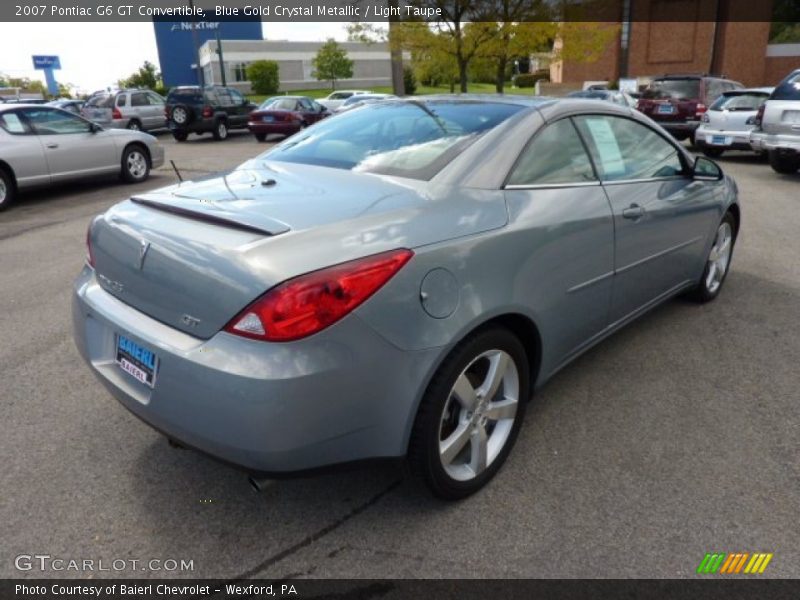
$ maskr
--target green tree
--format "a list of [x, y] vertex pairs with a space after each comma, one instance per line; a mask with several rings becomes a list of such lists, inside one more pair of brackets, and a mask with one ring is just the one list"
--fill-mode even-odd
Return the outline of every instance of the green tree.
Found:
[[58, 83], [58, 97], [63, 98], [72, 98], [72, 93], [69, 84]]
[[118, 85], [122, 88], [142, 88], [154, 90], [162, 85], [161, 79], [161, 75], [153, 64], [146, 60], [141, 67], [127, 78], [118, 80]]
[[279, 76], [279, 66], [277, 62], [268, 60], [259, 60], [251, 63], [247, 66], [246, 71], [247, 78], [250, 82], [254, 93], [261, 95], [272, 95], [277, 93], [280, 87]]
[[313, 64], [314, 68], [313, 75], [316, 79], [321, 81], [326, 80], [331, 82], [331, 89], [335, 90], [336, 80], [351, 78], [353, 74], [353, 61], [347, 57], [347, 53], [334, 39], [329, 38], [320, 48], [313, 60]]

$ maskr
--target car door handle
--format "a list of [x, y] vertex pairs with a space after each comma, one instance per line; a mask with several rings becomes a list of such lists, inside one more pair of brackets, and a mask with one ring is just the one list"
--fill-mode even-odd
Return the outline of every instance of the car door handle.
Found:
[[645, 213], [644, 208], [637, 204], [631, 204], [630, 207], [626, 208], [622, 211], [623, 218], [636, 220], [642, 217]]
[[55, 149], [59, 147], [57, 143], [48, 143], [47, 145], [46, 143], [46, 147], [50, 149]]

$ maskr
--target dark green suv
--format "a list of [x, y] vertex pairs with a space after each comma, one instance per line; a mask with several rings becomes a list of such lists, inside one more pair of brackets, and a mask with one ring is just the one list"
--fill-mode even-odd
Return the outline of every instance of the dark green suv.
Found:
[[246, 129], [250, 112], [257, 107], [251, 103], [237, 90], [229, 87], [217, 86], [209, 86], [202, 88], [198, 86], [173, 87], [166, 98], [165, 113], [168, 127], [177, 141], [185, 141], [190, 133], [200, 134], [213, 133], [214, 139], [221, 140], [226, 139], [230, 129]]

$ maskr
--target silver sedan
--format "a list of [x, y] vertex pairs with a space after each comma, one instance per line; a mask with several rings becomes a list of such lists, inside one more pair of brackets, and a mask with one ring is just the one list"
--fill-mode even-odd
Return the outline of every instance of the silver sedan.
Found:
[[100, 382], [130, 411], [171, 438], [262, 475], [303, 470], [356, 460], [405, 456], [438, 496], [457, 499], [476, 491], [497, 472], [514, 444], [531, 393], [577, 356], [660, 303], [683, 292], [704, 303], [719, 295], [729, 269], [740, 220], [736, 184], [709, 158], [694, 158], [659, 126], [635, 110], [607, 102], [506, 97], [429, 97], [377, 102], [318, 123], [226, 174], [139, 195], [115, 206], [92, 221], [87, 236], [87, 261], [74, 286], [73, 317], [76, 346]]
[[67, 181], [117, 173], [124, 181], [135, 183], [146, 180], [152, 169], [164, 163], [164, 150], [153, 136], [139, 132], [120, 130], [107, 130], [79, 116], [59, 108], [41, 105], [12, 104], [0, 106], [0, 210], [7, 208], [14, 200], [18, 192], [40, 186], [54, 185]]

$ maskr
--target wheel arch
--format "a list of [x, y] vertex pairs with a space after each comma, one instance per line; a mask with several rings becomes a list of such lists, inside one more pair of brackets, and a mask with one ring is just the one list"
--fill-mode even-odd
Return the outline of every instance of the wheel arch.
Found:
[[740, 228], [740, 221], [741, 217], [740, 210], [738, 203], [732, 202], [726, 211], [731, 213], [734, 219], [735, 225], [734, 238], [737, 238]]
[[411, 437], [412, 429], [423, 398], [427, 392], [442, 364], [458, 345], [467, 339], [483, 330], [496, 326], [500, 326], [508, 330], [518, 338], [523, 345], [528, 359], [529, 368], [530, 392], [531, 398], [536, 387], [542, 360], [542, 340], [539, 328], [531, 317], [520, 312], [509, 311], [493, 315], [482, 321], [473, 325], [467, 330], [459, 335], [452, 343], [447, 345], [436, 359], [426, 375], [423, 385], [419, 387], [417, 396], [414, 401], [413, 410], [409, 416], [404, 437], [404, 444], [407, 452]]
[[18, 184], [15, 172], [14, 171], [10, 164], [3, 160], [0, 160], [0, 168], [10, 179], [15, 191], [18, 191]]
[[138, 148], [143, 151], [146, 158], [148, 162], [148, 166], [152, 169], [152, 160], [151, 156], [150, 151], [146, 144], [137, 140], [129, 142], [123, 147], [122, 152], [120, 157], [120, 161], [124, 160], [125, 153], [130, 149], [134, 147]]

